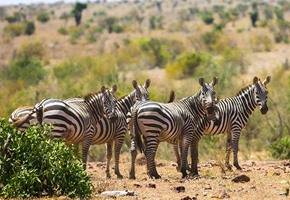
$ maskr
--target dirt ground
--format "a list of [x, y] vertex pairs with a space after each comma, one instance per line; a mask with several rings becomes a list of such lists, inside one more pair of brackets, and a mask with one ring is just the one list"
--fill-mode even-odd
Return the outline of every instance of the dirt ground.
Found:
[[[122, 179], [117, 179], [112, 168], [111, 172], [112, 178], [107, 180], [105, 172], [105, 163], [97, 162], [90, 162], [88, 165], [88, 171], [95, 189], [93, 199], [181, 199], [185, 200], [196, 199], [239, 199], [280, 200], [290, 199], [289, 189], [290, 187], [290, 160], [286, 161], [240, 161], [240, 164], [243, 169], [241, 172], [237, 170], [222, 172], [223, 166], [214, 160], [199, 163], [199, 169], [200, 179], [194, 180], [187, 180], [181, 179], [181, 173], [177, 172], [175, 163], [167, 161], [157, 161], [157, 170], [162, 177], [160, 180], [149, 179], [146, 173], [146, 166], [142, 155], [137, 162], [136, 169], [136, 180], [130, 180], [128, 177], [130, 166], [130, 158], [128, 154], [127, 158], [122, 160], [120, 164], [120, 170], [124, 178]], [[133, 192], [135, 196], [119, 196], [115, 195], [107, 196], [100, 194], [105, 191], [115, 191], [117, 190]], [[240, 177], [241, 182], [234, 182], [238, 177]]]

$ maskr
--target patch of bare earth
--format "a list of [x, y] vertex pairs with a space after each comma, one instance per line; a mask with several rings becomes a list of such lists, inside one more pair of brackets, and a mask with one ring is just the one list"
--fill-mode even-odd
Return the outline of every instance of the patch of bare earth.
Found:
[[[240, 161], [242, 171], [235, 170], [222, 172], [224, 168], [218, 162], [213, 160], [199, 163], [199, 171], [201, 178], [194, 180], [189, 180], [181, 179], [181, 174], [176, 171], [176, 165], [168, 161], [157, 161], [157, 170], [162, 177], [160, 180], [149, 179], [146, 173], [146, 165], [142, 162], [136, 165], [136, 180], [130, 180], [128, 177], [130, 167], [129, 154], [125, 154], [120, 164], [120, 168], [124, 178], [120, 180], [115, 177], [113, 169], [111, 171], [112, 179], [106, 179], [105, 168], [105, 163], [89, 162], [88, 172], [94, 185], [95, 189], [93, 199], [100, 199], [114, 198], [121, 199], [244, 199], [290, 199], [290, 195], [286, 196], [287, 190], [290, 186], [290, 161], [269, 161], [265, 162], [257, 161]], [[118, 190], [126, 190], [135, 192], [136, 196], [123, 196], [105, 197], [99, 194], [105, 191], [115, 191]]]

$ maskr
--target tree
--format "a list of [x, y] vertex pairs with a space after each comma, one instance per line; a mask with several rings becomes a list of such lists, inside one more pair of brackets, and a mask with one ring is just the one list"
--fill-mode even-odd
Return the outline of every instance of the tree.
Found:
[[76, 26], [79, 26], [81, 22], [82, 15], [82, 11], [87, 8], [87, 4], [83, 3], [81, 3], [77, 2], [75, 5], [73, 10], [72, 11], [72, 15], [74, 16], [76, 24]]

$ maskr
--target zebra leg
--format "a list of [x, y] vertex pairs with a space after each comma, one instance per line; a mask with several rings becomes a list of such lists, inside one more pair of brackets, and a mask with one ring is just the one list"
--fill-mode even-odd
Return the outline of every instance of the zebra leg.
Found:
[[110, 161], [112, 157], [112, 147], [113, 141], [110, 141], [106, 143], [107, 152], [106, 153], [107, 160], [106, 161], [106, 177], [110, 179], [111, 178], [110, 171]]
[[234, 159], [233, 157], [234, 161], [233, 159], [234, 166], [239, 170], [243, 170], [242, 169], [239, 165], [238, 161], [238, 157], [239, 143], [240, 131], [236, 132], [234, 132], [233, 135], [232, 143], [233, 155]]
[[114, 145], [115, 153], [115, 169], [114, 171], [117, 176], [118, 179], [122, 179], [123, 177], [120, 172], [119, 167], [119, 163], [120, 153], [123, 142], [124, 139], [122, 138], [115, 140], [115, 147]]
[[199, 177], [197, 165], [198, 161], [198, 145], [199, 141], [195, 139], [192, 141], [191, 148], [191, 171], [190, 169], [191, 175], [189, 175], [193, 178], [197, 178]]
[[84, 139], [82, 151], [82, 152], [83, 168], [86, 169], [87, 157], [89, 149], [91, 144], [92, 138], [92, 134], [87, 134], [87, 135]]
[[187, 163], [188, 150], [190, 142], [189, 138], [187, 137], [185, 137], [183, 138], [181, 156], [182, 157], [181, 170], [180, 170], [182, 174], [182, 178], [185, 178], [187, 175], [186, 169], [188, 164]]
[[135, 174], [135, 161], [137, 156], [137, 152], [135, 144], [135, 141], [131, 135], [130, 134], [131, 138], [131, 146], [130, 150], [131, 154], [131, 168], [129, 174], [129, 179], [136, 179]]
[[178, 148], [179, 147], [178, 143], [176, 144], [175, 145], [174, 143], [173, 148], [176, 158], [177, 165], [176, 170], [179, 172], [181, 168], [181, 160]]
[[227, 132], [227, 136], [226, 149], [226, 154], [225, 165], [228, 170], [232, 171], [232, 167], [229, 161], [232, 148], [232, 136], [231, 132]]
[[152, 178], [158, 179], [162, 177], [158, 174], [158, 173], [156, 169], [155, 157], [158, 145], [158, 142], [156, 138], [149, 138], [152, 140], [146, 140], [146, 146], [145, 155], [147, 163], [147, 172], [149, 177]]

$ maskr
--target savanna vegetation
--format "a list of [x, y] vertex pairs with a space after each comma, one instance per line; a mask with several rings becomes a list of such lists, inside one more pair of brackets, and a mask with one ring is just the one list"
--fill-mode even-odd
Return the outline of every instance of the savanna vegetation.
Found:
[[[261, 115], [258, 109], [253, 113], [247, 126], [242, 133], [240, 144], [240, 156], [248, 160], [290, 159], [289, 151], [290, 145], [290, 76], [289, 67], [290, 5], [288, 1], [281, 0], [271, 1], [241, 1], [237, 0], [205, 1], [200, 0], [188, 1], [164, 0], [139, 1], [135, 0], [110, 3], [95, 1], [85, 3], [67, 4], [62, 3], [48, 4], [19, 5], [8, 7], [0, 7], [0, 28], [1, 34], [0, 45], [0, 117], [7, 119], [12, 111], [20, 106], [33, 105], [45, 98], [66, 98], [82, 96], [95, 91], [103, 85], [111, 86], [117, 84], [117, 97], [121, 97], [133, 90], [131, 83], [134, 79], [141, 83], [149, 77], [152, 83], [149, 89], [151, 99], [163, 102], [167, 101], [170, 90], [175, 90], [177, 100], [193, 94], [198, 90], [198, 78], [203, 77], [209, 81], [214, 76], [219, 77], [219, 82], [215, 88], [220, 99], [235, 96], [241, 88], [251, 83], [255, 75], [264, 80], [267, 75], [273, 76], [271, 82], [268, 86], [269, 94], [267, 115]], [[203, 137], [199, 147], [200, 161], [212, 159], [223, 160], [226, 142], [225, 135], [210, 137]], [[175, 162], [171, 145], [165, 143], [160, 145], [156, 158]], [[105, 161], [105, 145], [91, 147], [89, 158], [92, 161]], [[123, 153], [129, 152], [130, 141], [128, 136], [122, 149]]]

